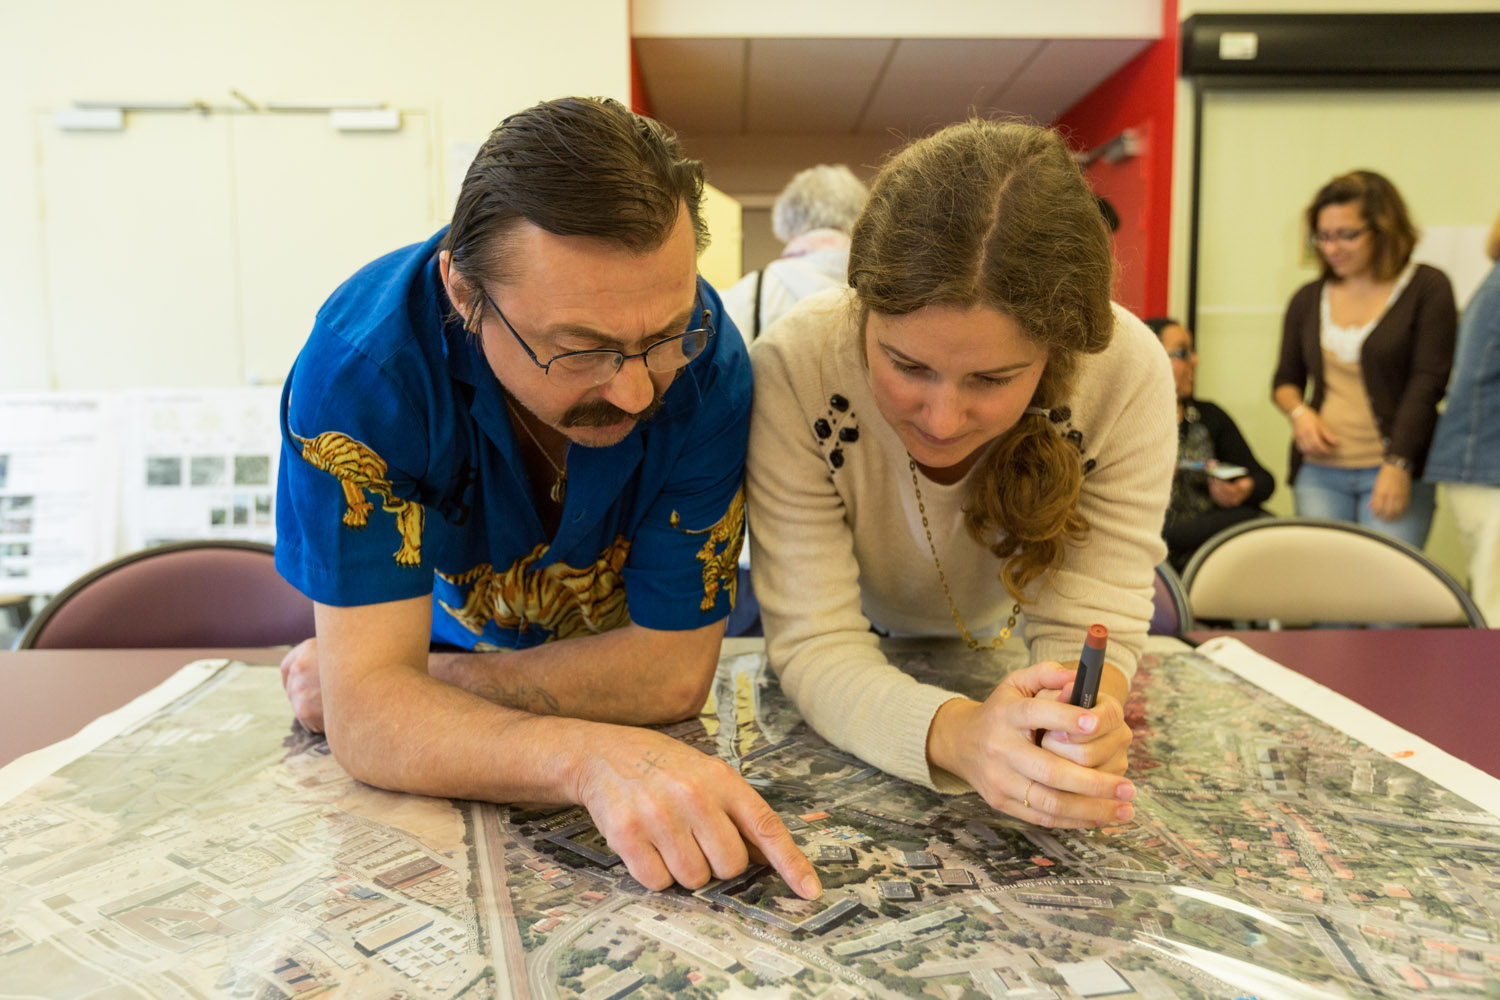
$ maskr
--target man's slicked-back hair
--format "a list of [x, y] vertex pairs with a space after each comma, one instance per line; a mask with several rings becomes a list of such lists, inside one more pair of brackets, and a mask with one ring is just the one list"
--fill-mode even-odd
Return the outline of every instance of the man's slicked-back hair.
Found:
[[639, 255], [661, 247], [676, 224], [680, 205], [685, 204], [693, 225], [697, 249], [705, 248], [709, 239], [700, 209], [704, 180], [701, 162], [683, 157], [676, 135], [661, 123], [634, 113], [613, 99], [569, 97], [542, 103], [507, 117], [494, 129], [477, 154], [464, 179], [442, 248], [452, 254], [452, 264], [467, 281], [505, 283], [515, 270], [509, 237], [523, 220], [555, 235], [592, 237]]

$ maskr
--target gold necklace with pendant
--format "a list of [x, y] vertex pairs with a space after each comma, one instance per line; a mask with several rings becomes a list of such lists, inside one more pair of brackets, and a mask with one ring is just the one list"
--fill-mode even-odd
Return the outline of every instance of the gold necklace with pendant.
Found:
[[1019, 601], [1015, 603], [1006, 625], [1000, 632], [999, 637], [991, 640], [987, 647], [979, 643], [970, 633], [961, 617], [941, 566], [932, 536], [928, 518], [918, 482], [917, 463], [909, 457], [909, 466], [922, 523], [942, 588], [949, 605], [952, 617], [963, 639], [970, 649], [977, 651], [985, 649], [1001, 649], [1015, 627], [1021, 608]]
[[559, 466], [529, 427], [527, 423], [511, 403], [510, 398], [506, 395], [505, 403], [513, 418], [541, 453], [543, 457], [556, 473], [556, 478], [549, 491], [549, 496], [553, 502], [560, 505], [564, 502], [567, 485], [567, 478], [565, 467]]

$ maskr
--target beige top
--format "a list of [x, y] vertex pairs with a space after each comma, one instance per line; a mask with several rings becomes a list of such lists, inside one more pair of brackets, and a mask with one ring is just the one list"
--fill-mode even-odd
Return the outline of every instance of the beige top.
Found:
[[1330, 455], [1306, 459], [1316, 464], [1338, 468], [1367, 468], [1381, 464], [1384, 448], [1364, 382], [1360, 364], [1341, 361], [1326, 348], [1323, 352], [1323, 369], [1326, 388], [1319, 416], [1339, 442]]
[[[932, 716], [955, 693], [916, 681], [886, 661], [869, 624], [902, 634], [957, 636], [918, 515], [906, 451], [875, 405], [853, 322], [852, 291], [838, 290], [809, 298], [764, 334], [752, 348], [755, 392], [747, 473], [753, 581], [762, 610], [771, 664], [807, 722], [828, 741], [899, 777], [947, 792], [968, 791], [966, 783], [928, 766], [925, 743]], [[1169, 363], [1154, 336], [1140, 321], [1116, 306], [1114, 339], [1104, 353], [1083, 358], [1072, 401], [1054, 411], [1057, 432], [1077, 435], [1087, 469], [1079, 508], [1093, 527], [1084, 545], [1069, 545], [1061, 570], [1032, 584], [1024, 605], [1031, 658], [1076, 663], [1088, 625], [1099, 621], [1110, 629], [1109, 660], [1133, 674], [1152, 611], [1153, 568], [1167, 552], [1160, 535], [1175, 461], [1175, 397]], [[921, 489], [939, 556], [959, 610], [972, 631], [1004, 624], [1013, 603], [998, 579], [998, 560], [971, 539], [962, 524], [963, 486], [944, 487], [924, 480]]]

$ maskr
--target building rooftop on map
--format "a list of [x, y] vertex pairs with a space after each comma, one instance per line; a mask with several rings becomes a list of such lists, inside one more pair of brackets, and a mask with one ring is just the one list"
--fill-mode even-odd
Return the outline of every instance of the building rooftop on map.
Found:
[[635, 989], [644, 979], [644, 974], [633, 968], [626, 968], [615, 973], [605, 980], [591, 987], [582, 994], [582, 1000], [615, 1000], [626, 995]]
[[955, 887], [970, 887], [975, 885], [975, 879], [972, 873], [966, 869], [956, 868], [942, 868], [937, 871], [937, 877], [944, 886]]
[[1059, 965], [1056, 968], [1072, 991], [1083, 997], [1093, 997], [1132, 992], [1132, 986], [1104, 959], [1096, 959], [1089, 961]]
[[889, 880], [878, 883], [878, 891], [882, 898], [889, 900], [913, 900], [917, 898], [915, 888], [910, 881], [902, 880]]

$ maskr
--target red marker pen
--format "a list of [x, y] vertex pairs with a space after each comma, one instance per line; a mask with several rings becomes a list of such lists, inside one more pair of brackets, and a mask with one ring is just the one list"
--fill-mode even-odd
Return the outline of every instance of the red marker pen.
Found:
[[1108, 634], [1107, 627], [1101, 624], [1092, 624], [1088, 630], [1084, 647], [1081, 654], [1070, 698], [1070, 704], [1087, 709], [1092, 708], [1096, 702], [1102, 677]]
[[[1082, 708], [1092, 708], [1096, 701], [1102, 676], [1108, 633], [1107, 627], [1101, 624], [1094, 624], [1089, 628], [1076, 672], [1069, 703]], [[1034, 743], [1040, 746], [1047, 731], [1039, 728], [1034, 735]]]

